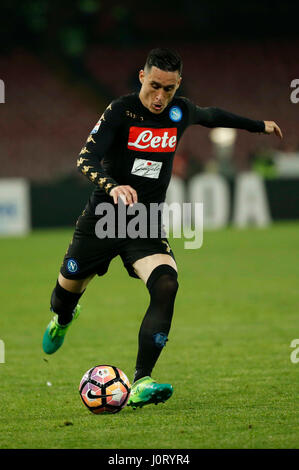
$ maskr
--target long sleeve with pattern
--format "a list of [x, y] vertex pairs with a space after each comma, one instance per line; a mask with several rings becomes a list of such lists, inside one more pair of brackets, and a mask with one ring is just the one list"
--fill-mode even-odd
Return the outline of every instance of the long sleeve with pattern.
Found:
[[107, 194], [118, 184], [105, 170], [101, 162], [109, 148], [110, 148], [116, 138], [117, 130], [120, 124], [120, 120], [117, 111], [117, 102], [114, 107], [112, 102], [106, 109], [88, 137], [86, 142], [79, 154], [77, 161], [77, 167], [80, 172], [99, 188], [104, 190]]

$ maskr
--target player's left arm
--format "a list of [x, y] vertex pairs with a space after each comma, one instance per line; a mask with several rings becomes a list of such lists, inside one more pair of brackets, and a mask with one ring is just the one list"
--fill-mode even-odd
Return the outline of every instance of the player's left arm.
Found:
[[243, 129], [252, 132], [270, 134], [274, 133], [278, 137], [282, 138], [282, 132], [278, 125], [273, 121], [268, 121], [256, 120], [235, 114], [217, 107], [200, 107], [185, 99], [185, 101], [189, 109], [189, 124], [199, 124], [210, 128], [221, 127]]
[[264, 121], [265, 127], [264, 133], [266, 134], [270, 134], [274, 133], [275, 135], [281, 139], [283, 138], [283, 135], [281, 130], [279, 126], [273, 121]]

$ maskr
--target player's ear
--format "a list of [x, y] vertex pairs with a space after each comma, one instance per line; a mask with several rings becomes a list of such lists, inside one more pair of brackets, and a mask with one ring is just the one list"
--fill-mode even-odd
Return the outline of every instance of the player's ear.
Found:
[[141, 84], [143, 84], [145, 73], [143, 69], [139, 71], [139, 80]]

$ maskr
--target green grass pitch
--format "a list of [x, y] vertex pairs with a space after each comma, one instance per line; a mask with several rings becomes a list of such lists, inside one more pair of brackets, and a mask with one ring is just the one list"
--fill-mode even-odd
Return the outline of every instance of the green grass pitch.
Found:
[[46, 357], [41, 348], [42, 337], [50, 317], [49, 300], [63, 256], [71, 236], [72, 230], [37, 231], [24, 238], [5, 238], [0, 240], [1, 278], [1, 305], [0, 338], [5, 344], [5, 363], [0, 363], [1, 409], [0, 420], [0, 448], [107, 448], [111, 449], [262, 448], [299, 448], [298, 408], [299, 364], [291, 362], [291, 341], [299, 337], [299, 224], [285, 223], [262, 229], [239, 230], [230, 228], [214, 232], [205, 232], [203, 246], [198, 250], [183, 250], [183, 240], [171, 240], [179, 268], [179, 287], [170, 337], [152, 376], [159, 381], [171, 381], [175, 393], [167, 403], [136, 410], [127, 408], [115, 415], [93, 415], [83, 405], [78, 394], [78, 386], [83, 373], [92, 366], [106, 363], [118, 366], [132, 379], [137, 349], [137, 336], [140, 323], [148, 304], [148, 293], [141, 281], [129, 278], [119, 259], [113, 260], [107, 275], [93, 280], [81, 300], [82, 315], [69, 331], [63, 346], [55, 355]]

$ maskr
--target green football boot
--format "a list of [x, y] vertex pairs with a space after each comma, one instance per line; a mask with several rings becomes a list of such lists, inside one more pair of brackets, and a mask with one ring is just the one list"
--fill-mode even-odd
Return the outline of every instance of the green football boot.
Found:
[[131, 406], [134, 410], [138, 407], [142, 407], [149, 404], [157, 404], [165, 401], [170, 398], [173, 393], [173, 389], [172, 385], [168, 384], [160, 384], [153, 380], [149, 375], [138, 380], [133, 384], [127, 406]]
[[64, 342], [64, 338], [69, 327], [73, 322], [79, 316], [81, 308], [79, 303], [74, 310], [73, 319], [68, 324], [64, 325], [59, 325], [58, 320], [58, 316], [56, 313], [53, 318], [48, 325], [44, 335], [42, 344], [44, 352], [48, 354], [52, 354], [58, 350]]

